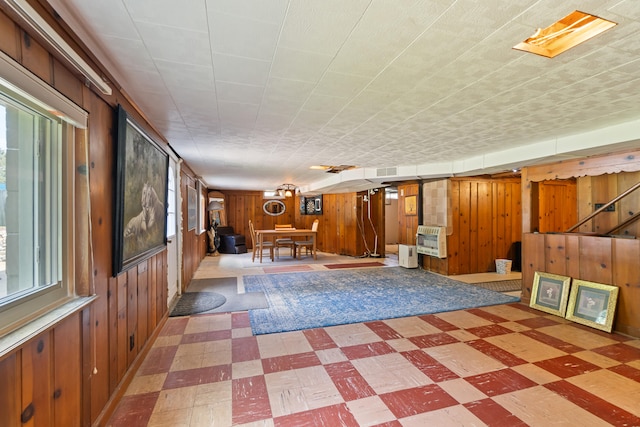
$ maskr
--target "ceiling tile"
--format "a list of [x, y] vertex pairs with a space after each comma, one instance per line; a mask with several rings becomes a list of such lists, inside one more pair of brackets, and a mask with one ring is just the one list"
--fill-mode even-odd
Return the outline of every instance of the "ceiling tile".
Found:
[[228, 126], [228, 125], [245, 127], [247, 124], [251, 124], [253, 129], [258, 113], [258, 106], [256, 105], [243, 104], [237, 103], [220, 101], [218, 104], [219, 115], [222, 126]]
[[[131, 17], [134, 21], [152, 23], [164, 26], [180, 28], [192, 31], [203, 32], [208, 32], [207, 26], [205, 2], [197, 0], [189, 0], [177, 2], [174, 0], [122, 0]], [[120, 3], [118, 2], [109, 2], [112, 3]]]
[[263, 60], [271, 60], [274, 55], [280, 31], [280, 27], [278, 24], [255, 20], [240, 16], [220, 13], [210, 14], [209, 23], [211, 30], [211, 45], [214, 52]]
[[276, 53], [271, 71], [271, 76], [276, 78], [305, 81], [315, 83], [319, 81], [332, 60], [332, 56], [312, 52], [295, 50], [279, 47]]
[[306, 1], [302, 0], [295, 0], [290, 2], [286, 19], [284, 23], [280, 42], [280, 46], [296, 50], [309, 51], [332, 56], [336, 53], [357, 24], [370, 2], [366, 0], [351, 0], [347, 2], [340, 0]]
[[218, 82], [216, 89], [218, 99], [223, 102], [241, 103], [259, 105], [262, 101], [264, 90], [264, 86], [256, 86], [232, 83], [228, 82]]
[[270, 62], [248, 58], [237, 57], [219, 54], [215, 54], [213, 59], [215, 78], [219, 81], [258, 86], [262, 86], [266, 84], [269, 73]]
[[197, 65], [171, 62], [160, 60], [155, 60], [156, 66], [166, 85], [172, 92], [176, 92], [181, 89], [192, 90], [215, 91], [214, 71], [211, 65]]
[[206, 0], [207, 8], [209, 12], [221, 12], [260, 21], [281, 24], [287, 11], [289, 0], [270, 0], [267, 2], [260, 0]]
[[136, 26], [146, 47], [150, 53], [151, 57], [157, 60], [162, 60], [180, 63], [207, 66], [211, 66], [211, 52], [207, 33], [193, 31], [149, 23], [136, 21]]

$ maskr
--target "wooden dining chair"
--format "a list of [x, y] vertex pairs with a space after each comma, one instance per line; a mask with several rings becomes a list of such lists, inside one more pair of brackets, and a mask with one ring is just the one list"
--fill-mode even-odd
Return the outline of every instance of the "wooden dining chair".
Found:
[[[294, 252], [294, 239], [287, 237], [282, 238], [276, 238], [275, 243], [275, 254], [276, 258], [279, 258], [279, 249], [285, 247], [289, 247], [291, 256], [293, 256]], [[292, 224], [275, 224], [275, 230], [284, 229], [291, 229], [293, 228]]]
[[252, 262], [254, 262], [256, 253], [259, 251], [263, 251], [268, 248], [270, 253], [270, 258], [273, 263], [274, 259], [274, 246], [273, 242], [269, 241], [263, 241], [262, 246], [260, 246], [259, 240], [257, 237], [254, 226], [251, 220], [249, 220], [249, 227], [252, 241], [253, 245], [252, 258]]
[[[311, 247], [312, 253], [315, 259], [317, 253], [313, 252], [314, 241], [317, 235], [318, 234], [314, 233], [309, 240], [294, 241], [296, 249], [293, 253], [297, 253], [297, 257], [300, 258], [301, 256], [302, 248], [306, 248], [305, 249], [307, 256]], [[316, 231], [318, 230], [319, 222], [318, 218], [313, 222], [311, 230]]]

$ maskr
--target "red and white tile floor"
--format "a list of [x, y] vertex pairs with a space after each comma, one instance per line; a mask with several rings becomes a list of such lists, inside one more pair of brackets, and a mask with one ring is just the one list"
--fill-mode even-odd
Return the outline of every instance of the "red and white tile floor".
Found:
[[169, 318], [109, 422], [113, 426], [480, 426], [640, 426], [640, 340], [593, 330], [517, 303], [460, 311], [252, 337], [247, 312]]

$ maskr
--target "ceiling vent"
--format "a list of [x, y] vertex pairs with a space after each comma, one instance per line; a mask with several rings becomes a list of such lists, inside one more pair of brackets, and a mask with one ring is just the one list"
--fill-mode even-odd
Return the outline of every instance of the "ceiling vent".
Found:
[[376, 176], [379, 177], [391, 176], [395, 176], [398, 174], [397, 167], [389, 167], [387, 168], [378, 168], [376, 171]]

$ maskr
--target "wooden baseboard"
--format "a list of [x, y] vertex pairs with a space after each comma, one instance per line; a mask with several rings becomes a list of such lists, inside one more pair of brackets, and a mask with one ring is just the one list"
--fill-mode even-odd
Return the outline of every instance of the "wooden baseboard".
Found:
[[105, 427], [111, 416], [112, 416], [117, 406], [144, 360], [155, 342], [168, 318], [168, 311], [167, 311], [145, 344], [127, 371], [109, 399], [100, 414], [92, 424], [93, 427]]

